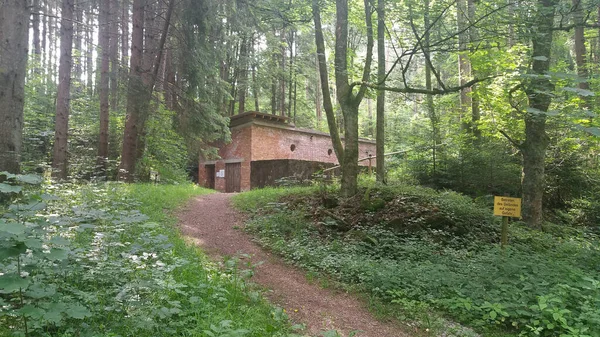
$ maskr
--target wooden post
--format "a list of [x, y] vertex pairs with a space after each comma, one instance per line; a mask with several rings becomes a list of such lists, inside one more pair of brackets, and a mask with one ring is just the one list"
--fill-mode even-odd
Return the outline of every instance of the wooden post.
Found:
[[501, 248], [504, 249], [508, 243], [508, 223], [509, 217], [507, 216], [503, 216], [502, 220], [501, 235]]
[[368, 171], [369, 175], [372, 175], [372, 156], [370, 153], [368, 159], [369, 160]]

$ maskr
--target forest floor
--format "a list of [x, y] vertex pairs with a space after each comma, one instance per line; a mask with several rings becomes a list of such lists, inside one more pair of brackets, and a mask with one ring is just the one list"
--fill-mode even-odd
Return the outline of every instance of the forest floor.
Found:
[[231, 194], [215, 193], [194, 198], [179, 214], [180, 227], [184, 235], [201, 247], [210, 255], [217, 259], [237, 256], [250, 261], [243, 261], [255, 265], [251, 281], [266, 289], [266, 295], [274, 304], [283, 307], [293, 322], [307, 326], [305, 332], [313, 336], [321, 336], [324, 332], [335, 330], [343, 336], [348, 336], [354, 331], [358, 337], [400, 337], [410, 335], [401, 327], [393, 323], [379, 321], [368, 311], [367, 306], [353, 295], [335, 289], [325, 288], [307, 279], [306, 273], [284, 262], [278, 257], [273, 255], [253, 242], [251, 237], [241, 229], [244, 220], [243, 216], [231, 207]]

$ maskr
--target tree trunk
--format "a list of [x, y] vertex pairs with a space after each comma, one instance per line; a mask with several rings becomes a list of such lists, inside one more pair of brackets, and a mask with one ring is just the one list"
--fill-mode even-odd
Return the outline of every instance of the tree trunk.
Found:
[[312, 10], [315, 26], [315, 35], [317, 59], [318, 60], [319, 80], [322, 92], [323, 104], [329, 127], [329, 132], [331, 136], [333, 148], [339, 163], [342, 164], [344, 156], [344, 148], [340, 136], [337, 124], [329, 87], [329, 81], [328, 66], [325, 51], [325, 44], [320, 15], [320, 4], [318, 0], [313, 0], [312, 5]]
[[109, 46], [110, 72], [109, 76], [110, 88], [110, 109], [116, 112], [118, 103], [118, 83], [119, 61], [118, 57], [119, 41], [118, 24], [119, 20], [117, 19], [119, 15], [119, 4], [118, 0], [110, 0], [110, 13], [108, 21], [109, 27]]
[[53, 17], [54, 11], [52, 2], [48, 2], [48, 44], [47, 48], [48, 56], [47, 54], [46, 75], [46, 84], [49, 85], [54, 82], [54, 74], [55, 62], [54, 57], [55, 45], [56, 24], [55, 26], [56, 19]]
[[87, 77], [86, 82], [86, 87], [88, 95], [93, 95], [94, 91], [94, 74], [93, 57], [95, 50], [93, 39], [93, 27], [94, 19], [93, 21], [94, 11], [94, 3], [90, 1], [88, 10], [86, 14], [86, 73]]
[[248, 44], [249, 39], [245, 37], [241, 39], [241, 44], [238, 62], [240, 71], [239, 75], [238, 84], [238, 113], [240, 114], [246, 111], [246, 107], [245, 106], [247, 93], [248, 73], [248, 61], [249, 57]]
[[145, 90], [142, 79], [142, 60], [144, 40], [144, 16], [145, 0], [133, 0], [133, 7], [132, 16], [133, 24], [132, 28], [131, 49], [128, 90], [127, 95], [126, 118], [119, 172], [119, 180], [128, 182], [132, 182], [134, 177], [139, 129], [138, 128], [139, 115], [140, 111], [139, 107], [144, 103], [145, 97]]
[[[481, 132], [479, 128], [479, 124], [481, 117], [478, 92], [476, 91], [477, 85], [473, 85], [471, 88], [471, 131], [474, 137], [475, 143], [478, 144], [481, 142]], [[478, 28], [472, 24], [469, 28], [469, 39], [471, 43], [470, 52], [476, 51], [474, 46], [478, 43], [480, 37], [479, 36]], [[468, 10], [469, 22], [476, 22], [476, 0], [468, 0]], [[471, 72], [471, 77], [477, 78], [477, 73], [469, 59], [470, 70]]]
[[[578, 86], [580, 89], [589, 90], [590, 88], [588, 80], [589, 75], [587, 67], [587, 58], [584, 31], [583, 23], [584, 25], [584, 20], [581, 0], [572, 0], [574, 15], [574, 20], [576, 25], [574, 32], [574, 38], [577, 72], [580, 79]], [[589, 101], [588, 96], [580, 96], [584, 102], [584, 106], [589, 107]]]
[[279, 108], [281, 116], [286, 116], [286, 81], [285, 77], [286, 71], [286, 47], [285, 47], [287, 43], [286, 38], [286, 33], [284, 28], [280, 32], [280, 37], [281, 41], [280, 48], [280, 66], [279, 87], [280, 87], [279, 91], [280, 95]]
[[[469, 42], [468, 15], [467, 0], [457, 0], [457, 19], [459, 46], [458, 64], [459, 70], [459, 85], [463, 85], [468, 82], [471, 76], [471, 71], [470, 62], [468, 56], [468, 40]], [[471, 122], [465, 117], [467, 116], [472, 103], [470, 95], [471, 89], [469, 88], [463, 88], [460, 92], [460, 114], [461, 126], [464, 131], [469, 131], [471, 127]]]
[[[376, 181], [382, 183], [386, 183], [385, 166], [385, 90], [377, 90], [376, 125]], [[385, 85], [386, 65], [385, 31], [385, 0], [378, 0], [377, 5], [378, 20], [377, 23], [377, 38], [378, 66], [377, 81], [378, 85]]]
[[122, 0], [121, 17], [120, 23], [121, 35], [121, 64], [122, 64], [120, 72], [121, 72], [121, 77], [124, 82], [128, 80], [128, 67], [124, 66], [129, 60], [129, 43], [130, 39], [129, 30], [130, 4], [129, 0]]
[[[439, 118], [436, 113], [432, 94], [426, 94], [426, 107], [432, 130], [433, 145], [432, 148], [432, 177], [434, 184], [437, 184], [437, 147], [441, 142], [439, 126]], [[424, 52], [429, 54], [430, 38], [429, 27], [430, 23], [429, 12], [429, 0], [425, 0], [424, 5], [425, 10], [424, 17], [424, 23], [426, 31], [424, 38]], [[432, 90], [432, 74], [431, 65], [429, 62], [425, 62], [425, 72], [426, 90]], [[460, 55], [459, 57], [459, 67], [460, 65]], [[462, 100], [462, 92], [461, 90], [461, 102]], [[464, 0], [458, 0], [459, 3]]]
[[17, 0], [5, 0], [0, 3], [0, 131], [0, 171], [6, 171], [17, 174], [20, 170], [20, 158], [22, 147], [23, 114], [24, 102], [24, 86], [27, 62], [30, 7], [29, 9], [27, 1]]
[[531, 72], [534, 76], [529, 82], [525, 83], [525, 88], [528, 98], [530, 110], [525, 115], [525, 140], [520, 148], [523, 158], [523, 175], [522, 179], [523, 199], [523, 217], [530, 227], [540, 228], [543, 220], [543, 205], [545, 156], [549, 140], [545, 130], [546, 118], [545, 114], [551, 102], [552, 93], [554, 87], [550, 80], [544, 76], [549, 71], [550, 65], [551, 50], [553, 38], [552, 30], [557, 0], [538, 0], [537, 8], [534, 19], [533, 43], [532, 54], [533, 58]]
[[56, 103], [56, 112], [55, 139], [53, 151], [52, 176], [57, 179], [66, 179], [68, 174], [67, 165], [68, 130], [70, 97], [71, 75], [73, 36], [73, 22], [74, 0], [63, 0], [61, 8], [61, 15], [62, 15], [60, 32], [61, 38], [59, 69], [59, 82]]
[[[48, 18], [45, 14], [43, 17], [42, 15], [42, 22], [41, 43], [41, 52], [42, 54], [40, 62], [40, 68], [44, 68], [46, 64], [46, 61], [48, 52], [47, 47], [48, 22]], [[39, 8], [41, 10], [46, 8], [46, 4], [41, 4]]]
[[109, 111], [109, 72], [110, 50], [110, 30], [109, 21], [111, 17], [112, 9], [111, 10], [112, 0], [100, 0], [100, 4], [99, 9], [100, 13], [99, 18], [99, 45], [101, 57], [99, 89], [100, 109], [99, 138], [97, 160], [96, 165], [100, 176], [104, 175], [107, 167], [108, 151]]
[[[343, 197], [349, 197], [355, 195], [358, 190], [357, 186], [358, 166], [358, 109], [366, 91], [366, 86], [362, 85], [355, 95], [349, 81], [348, 64], [348, 0], [338, 0], [336, 3], [336, 30], [335, 53], [334, 63], [335, 65], [336, 91], [337, 99], [343, 113], [344, 127], [344, 154], [342, 164], [342, 175], [340, 192]], [[373, 35], [370, 4], [370, 0], [364, 0], [365, 21], [367, 28], [367, 53], [362, 80], [364, 82], [368, 81], [369, 77], [372, 58], [373, 40]]]
[[319, 69], [319, 58], [318, 54], [315, 54], [316, 58], [316, 62], [315, 62], [317, 74], [316, 86], [315, 95], [316, 117], [317, 119], [317, 128], [319, 129], [321, 124], [322, 118], [322, 105], [323, 105], [321, 97], [322, 93], [321, 86], [321, 82], [319, 78], [318, 79]]
[[[33, 37], [32, 39], [34, 55], [36, 56], [36, 62], [40, 61], [41, 50], [40, 37], [40, 16], [39, 14], [41, 9], [40, 6], [40, 0], [33, 0], [33, 4], [32, 27]], [[39, 65], [36, 65], [37, 70], [39, 71]]]
[[82, 64], [81, 59], [82, 61], [83, 50], [82, 52], [83, 33], [86, 28], [84, 26], [82, 22], [83, 18], [83, 0], [76, 0], [75, 6], [75, 10], [74, 17], [75, 15], [74, 34], [74, 46], [73, 46], [75, 53], [73, 56], [73, 67], [72, 67], [74, 83], [73, 84], [77, 91], [80, 92], [82, 88], [81, 78], [83, 71]]

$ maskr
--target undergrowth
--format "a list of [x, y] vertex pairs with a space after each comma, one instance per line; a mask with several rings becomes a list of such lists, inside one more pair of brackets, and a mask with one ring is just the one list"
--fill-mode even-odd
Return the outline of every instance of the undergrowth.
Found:
[[293, 336], [285, 312], [264, 302], [260, 293], [245, 284], [243, 268], [234, 258], [220, 266], [207, 260], [204, 254], [184, 241], [173, 226], [177, 220], [171, 212], [191, 197], [209, 192], [189, 184], [175, 185], [106, 184], [90, 185], [50, 185], [26, 187], [20, 185], [40, 183], [27, 177], [9, 175], [6, 183], [0, 183], [7, 207], [0, 210], [0, 336], [154, 336]]
[[[436, 328], [426, 313], [438, 312], [475, 329], [485, 335], [552, 336], [569, 337], [600, 336], [600, 243], [597, 237], [581, 230], [547, 226], [545, 232], [531, 230], [516, 222], [511, 224], [511, 245], [503, 251], [497, 243], [499, 223], [490, 215], [491, 211], [472, 202], [469, 198], [450, 192], [438, 192], [425, 188], [401, 186], [376, 186], [361, 190], [357, 198], [344, 200], [335, 198], [335, 192], [312, 189], [251, 191], [235, 197], [235, 205], [242, 205], [250, 200], [255, 202], [251, 208], [256, 214], [246, 227], [264, 245], [311, 273], [321, 273], [340, 282], [363, 290], [375, 300], [389, 307], [387, 311], [403, 321], [417, 320], [423, 330]], [[468, 332], [462, 330], [447, 332], [455, 326], [439, 328], [454, 336], [465, 336]], [[326, 201], [332, 198], [336, 199], [334, 203]]]

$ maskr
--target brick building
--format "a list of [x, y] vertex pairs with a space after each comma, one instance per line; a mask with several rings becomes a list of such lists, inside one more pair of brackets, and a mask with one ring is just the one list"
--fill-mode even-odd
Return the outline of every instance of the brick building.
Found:
[[[200, 158], [199, 167], [199, 184], [223, 192], [234, 192], [274, 185], [276, 180], [280, 178], [293, 176], [300, 178], [308, 178], [315, 172], [321, 169], [334, 166], [338, 164], [329, 134], [307, 129], [297, 128], [289, 124], [289, 118], [255, 112], [247, 112], [230, 117], [230, 125], [232, 142], [228, 144], [217, 144], [220, 159], [212, 160]], [[361, 140], [359, 144], [359, 157], [363, 158], [375, 154], [375, 141]], [[367, 166], [369, 161], [362, 161], [360, 165]]]

